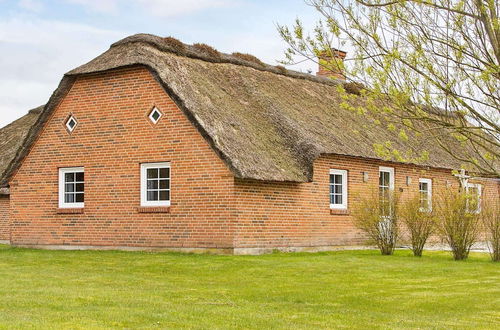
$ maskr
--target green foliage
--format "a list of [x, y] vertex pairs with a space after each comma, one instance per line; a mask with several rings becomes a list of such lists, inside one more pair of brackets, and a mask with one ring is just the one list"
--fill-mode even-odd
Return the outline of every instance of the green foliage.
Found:
[[496, 200], [487, 200], [482, 204], [481, 218], [486, 235], [491, 255], [492, 260], [496, 262], [500, 262], [500, 201]]
[[370, 239], [380, 250], [383, 255], [393, 255], [399, 235], [399, 195], [393, 192], [389, 192], [382, 196], [374, 192], [369, 196], [360, 197], [353, 209], [353, 213], [356, 227], [364, 232]]
[[[346, 69], [347, 78], [367, 86], [362, 95], [387, 100], [392, 106], [372, 107], [368, 104], [366, 109], [371, 112], [377, 111], [389, 116], [387, 128], [393, 131], [398, 127], [392, 123], [398, 120], [406, 127], [418, 133], [427, 135], [453, 157], [457, 157], [455, 150], [447, 145], [451, 133], [470, 151], [470, 157], [457, 159], [472, 169], [500, 177], [500, 21], [498, 15], [499, 10], [497, 1], [429, 0], [390, 1], [338, 0], [305, 0], [324, 17], [309, 33], [298, 18], [292, 30], [285, 26], [278, 26], [279, 33], [288, 46], [285, 55], [287, 64], [299, 62], [305, 58], [318, 62], [318, 55], [325, 53], [330, 54], [348, 44], [354, 50], [341, 67]], [[331, 70], [331, 62], [322, 60], [318, 63]], [[408, 134], [399, 132], [403, 141], [409, 139]], [[401, 151], [390, 152], [401, 156]], [[384, 141], [373, 141], [378, 145]]]
[[445, 192], [441, 193], [438, 202], [438, 207], [437, 214], [439, 219], [438, 224], [438, 229], [442, 238], [450, 247], [455, 260], [464, 260], [468, 258], [472, 246], [477, 242], [481, 229], [480, 217], [478, 213], [471, 211], [477, 209], [477, 201], [463, 191], [455, 191], [448, 188]]
[[435, 230], [436, 226], [436, 218], [432, 209], [423, 210], [419, 196], [415, 196], [415, 197], [402, 202], [400, 207], [401, 221], [406, 231], [411, 248], [415, 256], [421, 257], [424, 247], [428, 240]]

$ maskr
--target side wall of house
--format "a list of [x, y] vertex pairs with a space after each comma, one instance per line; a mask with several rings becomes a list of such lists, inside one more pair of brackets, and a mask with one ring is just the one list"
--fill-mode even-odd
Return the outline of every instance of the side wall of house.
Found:
[[[29, 154], [11, 182], [11, 216], [12, 244], [17, 245], [66, 245], [89, 246], [195, 248], [231, 248], [233, 215], [231, 210], [233, 178], [227, 167], [145, 67], [134, 67], [78, 78], [67, 95], [55, 111]], [[170, 213], [149, 213], [140, 207], [140, 163], [171, 162], [171, 202]], [[58, 169], [66, 167], [85, 167], [85, 207], [82, 214], [67, 214], [58, 208]], [[148, 116], [155, 105], [164, 115], [156, 126], [151, 123]], [[64, 125], [71, 113], [79, 123], [73, 133], [69, 134]]]
[[[458, 189], [459, 183], [450, 170], [421, 168], [414, 166], [374, 161], [350, 157], [336, 156], [322, 156], [315, 162], [313, 182], [300, 184], [286, 183], [267, 183], [245, 180], [236, 180], [235, 192], [239, 210], [239, 219], [234, 246], [239, 249], [258, 248], [344, 246], [364, 244], [367, 240], [353, 225], [352, 208], [361, 197], [377, 196], [380, 166], [393, 167], [395, 171], [395, 190], [401, 192], [401, 199], [410, 198], [419, 192], [419, 178], [432, 179], [434, 203], [447, 186]], [[348, 211], [331, 211], [329, 201], [329, 177], [330, 169], [348, 170]], [[498, 183], [491, 181], [483, 181], [483, 194], [489, 198], [498, 198]], [[363, 172], [368, 173], [368, 182], [363, 181]], [[412, 181], [407, 185], [407, 177]]]
[[9, 207], [10, 203], [9, 196], [5, 195], [0, 195], [0, 242], [8, 242], [10, 238], [9, 215]]

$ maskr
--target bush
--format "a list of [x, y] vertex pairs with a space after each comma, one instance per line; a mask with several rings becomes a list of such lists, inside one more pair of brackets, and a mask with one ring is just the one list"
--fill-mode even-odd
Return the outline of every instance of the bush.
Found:
[[500, 201], [492, 201], [484, 204], [481, 215], [482, 221], [491, 255], [493, 261], [500, 262]]
[[401, 221], [408, 233], [412, 251], [415, 256], [421, 257], [425, 245], [428, 239], [433, 233], [435, 229], [435, 217], [432, 211], [421, 211], [421, 204], [419, 196], [415, 197], [402, 203], [400, 207]]
[[472, 199], [465, 193], [448, 190], [443, 193], [438, 205], [438, 226], [441, 237], [450, 247], [455, 260], [463, 260], [467, 259], [473, 244], [477, 242], [478, 237], [481, 230], [480, 225], [479, 214], [468, 211], [474, 208]]
[[377, 246], [383, 255], [392, 255], [394, 251], [398, 237], [398, 204], [399, 196], [392, 192], [383, 197], [374, 192], [370, 198], [362, 198], [353, 211], [356, 227], [366, 233], [369, 237]]

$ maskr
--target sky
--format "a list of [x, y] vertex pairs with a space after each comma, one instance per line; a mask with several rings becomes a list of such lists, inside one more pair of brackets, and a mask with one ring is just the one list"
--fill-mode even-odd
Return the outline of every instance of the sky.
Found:
[[[223, 52], [243, 52], [253, 54], [269, 64], [275, 64], [282, 59], [286, 45], [280, 38], [275, 24], [291, 25], [298, 16], [308, 26], [312, 26], [319, 16], [314, 9], [306, 5], [303, 0], [47, 0], [0, 0], [0, 128], [25, 114], [29, 110], [46, 103], [66, 72], [89, 61], [107, 50], [112, 43], [135, 33], [149, 33], [161, 36], [171, 36], [190, 44], [198, 42], [209, 44]], [[290, 69], [316, 71], [315, 63], [303, 63]]]

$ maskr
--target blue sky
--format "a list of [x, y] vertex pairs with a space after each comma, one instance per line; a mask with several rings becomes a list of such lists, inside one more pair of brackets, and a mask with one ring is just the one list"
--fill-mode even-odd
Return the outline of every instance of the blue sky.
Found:
[[[224, 52], [238, 51], [252, 53], [268, 63], [275, 64], [277, 60], [283, 59], [283, 50], [287, 47], [276, 32], [276, 23], [290, 25], [297, 16], [311, 26], [318, 17], [314, 9], [306, 5], [303, 0], [52, 0], [0, 0], [0, 95], [0, 127], [4, 126], [33, 108], [46, 102], [58, 84], [64, 73], [90, 60], [106, 50], [110, 44], [126, 36], [137, 33], [150, 33], [162, 36], [173, 36], [187, 43], [201, 42], [209, 44]], [[305, 63], [292, 69], [315, 69], [314, 63]]]

